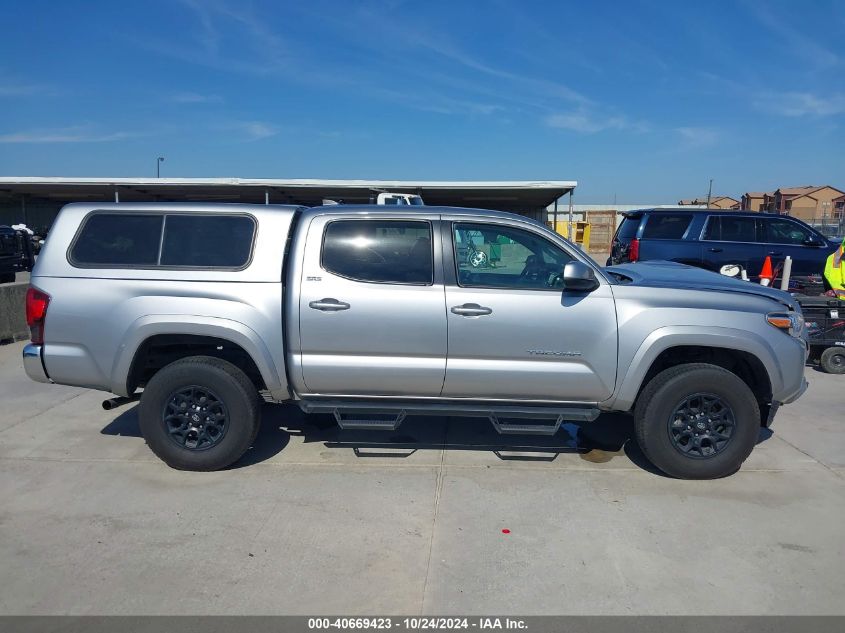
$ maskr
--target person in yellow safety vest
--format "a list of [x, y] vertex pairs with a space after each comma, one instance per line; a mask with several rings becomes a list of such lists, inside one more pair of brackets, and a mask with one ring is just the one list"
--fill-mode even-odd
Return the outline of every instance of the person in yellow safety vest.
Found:
[[845, 238], [839, 248], [830, 255], [827, 259], [824, 271], [824, 277], [830, 286], [833, 293], [840, 299], [845, 299]]

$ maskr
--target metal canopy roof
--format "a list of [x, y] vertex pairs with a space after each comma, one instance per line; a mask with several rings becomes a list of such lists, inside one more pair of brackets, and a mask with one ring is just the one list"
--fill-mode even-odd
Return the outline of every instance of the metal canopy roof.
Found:
[[266, 193], [271, 203], [288, 203], [317, 206], [326, 198], [347, 203], [368, 203], [377, 192], [386, 191], [420, 194], [428, 205], [474, 207], [523, 212], [543, 209], [578, 186], [576, 181], [423, 181], [283, 179], [203, 178], [82, 178], [60, 177], [0, 177], [0, 196], [40, 198], [64, 202], [94, 200], [113, 200], [117, 191], [121, 201], [215, 201], [264, 202]]

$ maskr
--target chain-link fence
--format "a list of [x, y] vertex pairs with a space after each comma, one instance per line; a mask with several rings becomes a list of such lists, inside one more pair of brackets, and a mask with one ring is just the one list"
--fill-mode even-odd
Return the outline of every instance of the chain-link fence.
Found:
[[816, 218], [804, 221], [827, 237], [833, 239], [842, 239], [845, 235], [845, 217], [827, 217], [823, 218]]

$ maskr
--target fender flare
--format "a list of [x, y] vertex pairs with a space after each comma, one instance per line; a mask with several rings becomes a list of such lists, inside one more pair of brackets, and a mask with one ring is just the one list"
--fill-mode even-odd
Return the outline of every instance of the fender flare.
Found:
[[774, 350], [764, 338], [752, 332], [725, 327], [679, 326], [666, 326], [652, 331], [643, 341], [635, 353], [614, 395], [609, 399], [601, 404], [601, 407], [618, 410], [629, 410], [633, 405], [642, 386], [647, 372], [660, 354], [671, 347], [686, 346], [720, 348], [745, 352], [755, 356], [762, 364], [767, 373], [773, 391], [777, 391], [783, 384], [783, 376]]
[[224, 318], [178, 314], [156, 314], [138, 318], [131, 324], [122, 337], [122, 341], [113, 363], [111, 375], [113, 379], [111, 389], [113, 393], [124, 396], [130, 395], [127, 390], [127, 378], [138, 350], [147, 339], [157, 335], [193, 335], [214, 337], [227, 340], [241, 347], [252, 359], [259, 371], [265, 384], [275, 399], [285, 400], [290, 398], [288, 386], [284, 371], [279, 371], [268, 348], [261, 337], [250, 327], [238, 321]]

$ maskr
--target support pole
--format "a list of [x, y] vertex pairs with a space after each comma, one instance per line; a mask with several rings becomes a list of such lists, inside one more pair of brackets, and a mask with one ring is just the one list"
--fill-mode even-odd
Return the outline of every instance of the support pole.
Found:
[[557, 227], [558, 217], [558, 202], [559, 198], [555, 198], [554, 204], [553, 217], [553, 229], [556, 233], [558, 231]]
[[115, 199], [115, 203], [119, 203], [120, 202], [119, 197], [119, 193], [117, 189], [115, 189], [114, 193]]
[[788, 290], [791, 273], [792, 259], [790, 256], [786, 256], [783, 266], [781, 282], [780, 289], [784, 291]]
[[569, 197], [568, 220], [568, 238], [574, 245], [575, 241], [575, 237], [573, 231], [573, 195], [574, 191], [570, 189]]
[[265, 205], [269, 205], [269, 191], [265, 190]]

